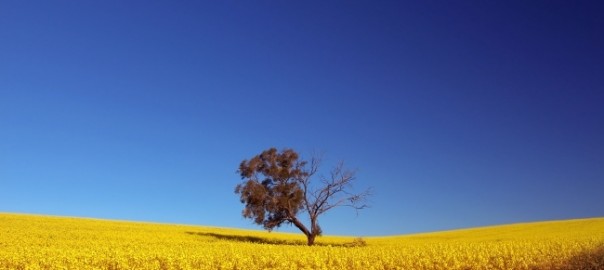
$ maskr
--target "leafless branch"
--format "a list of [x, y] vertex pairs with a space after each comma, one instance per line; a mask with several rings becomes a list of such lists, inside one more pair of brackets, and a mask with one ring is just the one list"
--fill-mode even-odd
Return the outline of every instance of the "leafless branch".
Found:
[[352, 187], [352, 183], [356, 178], [355, 176], [356, 172], [351, 170], [345, 170], [343, 162], [339, 162], [330, 172], [330, 178], [321, 177], [321, 186], [309, 193], [313, 198], [306, 197], [307, 209], [309, 212], [311, 219], [315, 218], [324, 213], [336, 207], [342, 206], [354, 208], [356, 210], [367, 208], [368, 206], [365, 202], [371, 193], [370, 188], [360, 193], [352, 193], [348, 191]]

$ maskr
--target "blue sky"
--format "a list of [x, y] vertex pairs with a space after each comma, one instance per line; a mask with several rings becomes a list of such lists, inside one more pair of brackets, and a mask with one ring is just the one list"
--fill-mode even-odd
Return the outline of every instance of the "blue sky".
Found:
[[250, 228], [259, 228], [241, 217], [242, 206], [233, 188], [241, 181], [236, 172], [239, 163], [269, 147], [292, 147], [307, 157], [314, 151], [325, 153], [324, 171], [341, 159], [358, 171], [357, 188], [373, 187], [372, 207], [359, 213], [341, 207], [319, 219], [325, 234], [366, 235], [388, 235], [527, 221], [604, 216], [604, 49], [604, 22], [599, 1], [419, 1], [415, 3], [400, 1], [203, 1], [1, 1], [0, 6], [0, 211]]

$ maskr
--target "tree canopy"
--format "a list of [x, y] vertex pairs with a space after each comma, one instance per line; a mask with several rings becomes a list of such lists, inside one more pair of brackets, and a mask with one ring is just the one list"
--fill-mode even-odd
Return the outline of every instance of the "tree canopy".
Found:
[[[316, 185], [310, 181], [317, 172], [321, 162], [319, 158], [314, 157], [309, 161], [300, 160], [299, 154], [292, 149], [285, 149], [279, 152], [276, 148], [270, 148], [248, 160], [243, 160], [240, 164], [238, 172], [244, 181], [236, 186], [235, 192], [240, 195], [240, 200], [245, 206], [242, 214], [245, 218], [249, 218], [269, 231], [284, 224], [292, 224], [302, 231], [307, 237], [308, 245], [313, 245], [316, 236], [321, 235], [322, 231], [318, 223], [318, 217], [334, 207], [343, 206], [351, 207], [357, 210], [367, 207], [364, 202], [370, 193], [369, 189], [357, 194], [350, 193], [350, 189], [355, 178], [355, 172], [345, 169], [342, 162], [332, 169], [328, 178], [320, 176], [320, 183]], [[300, 220], [298, 216], [302, 212], [307, 212], [310, 222], [310, 228], [306, 227]]]

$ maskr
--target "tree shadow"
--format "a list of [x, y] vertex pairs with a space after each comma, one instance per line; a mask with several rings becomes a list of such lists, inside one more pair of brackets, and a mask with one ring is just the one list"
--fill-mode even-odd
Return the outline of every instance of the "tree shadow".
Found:
[[[306, 241], [298, 240], [287, 240], [273, 239], [254, 236], [240, 235], [221, 234], [208, 232], [194, 232], [188, 231], [184, 233], [191, 235], [195, 235], [205, 237], [212, 237], [216, 239], [228, 241], [245, 242], [252, 243], [265, 244], [280, 245], [303, 246], [307, 246]], [[346, 247], [346, 244], [334, 243], [325, 243], [315, 242], [314, 246], [337, 246]]]

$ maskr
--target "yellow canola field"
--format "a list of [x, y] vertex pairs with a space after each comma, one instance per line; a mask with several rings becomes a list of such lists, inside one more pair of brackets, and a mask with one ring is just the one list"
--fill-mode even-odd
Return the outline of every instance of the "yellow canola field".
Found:
[[406, 236], [378, 237], [365, 238], [367, 245], [351, 247], [354, 237], [325, 236], [318, 239], [318, 245], [312, 247], [304, 246], [305, 238], [299, 234], [294, 234], [192, 226], [127, 222], [0, 213], [0, 269], [348, 269], [569, 269], [604, 269], [604, 218], [518, 224]]

